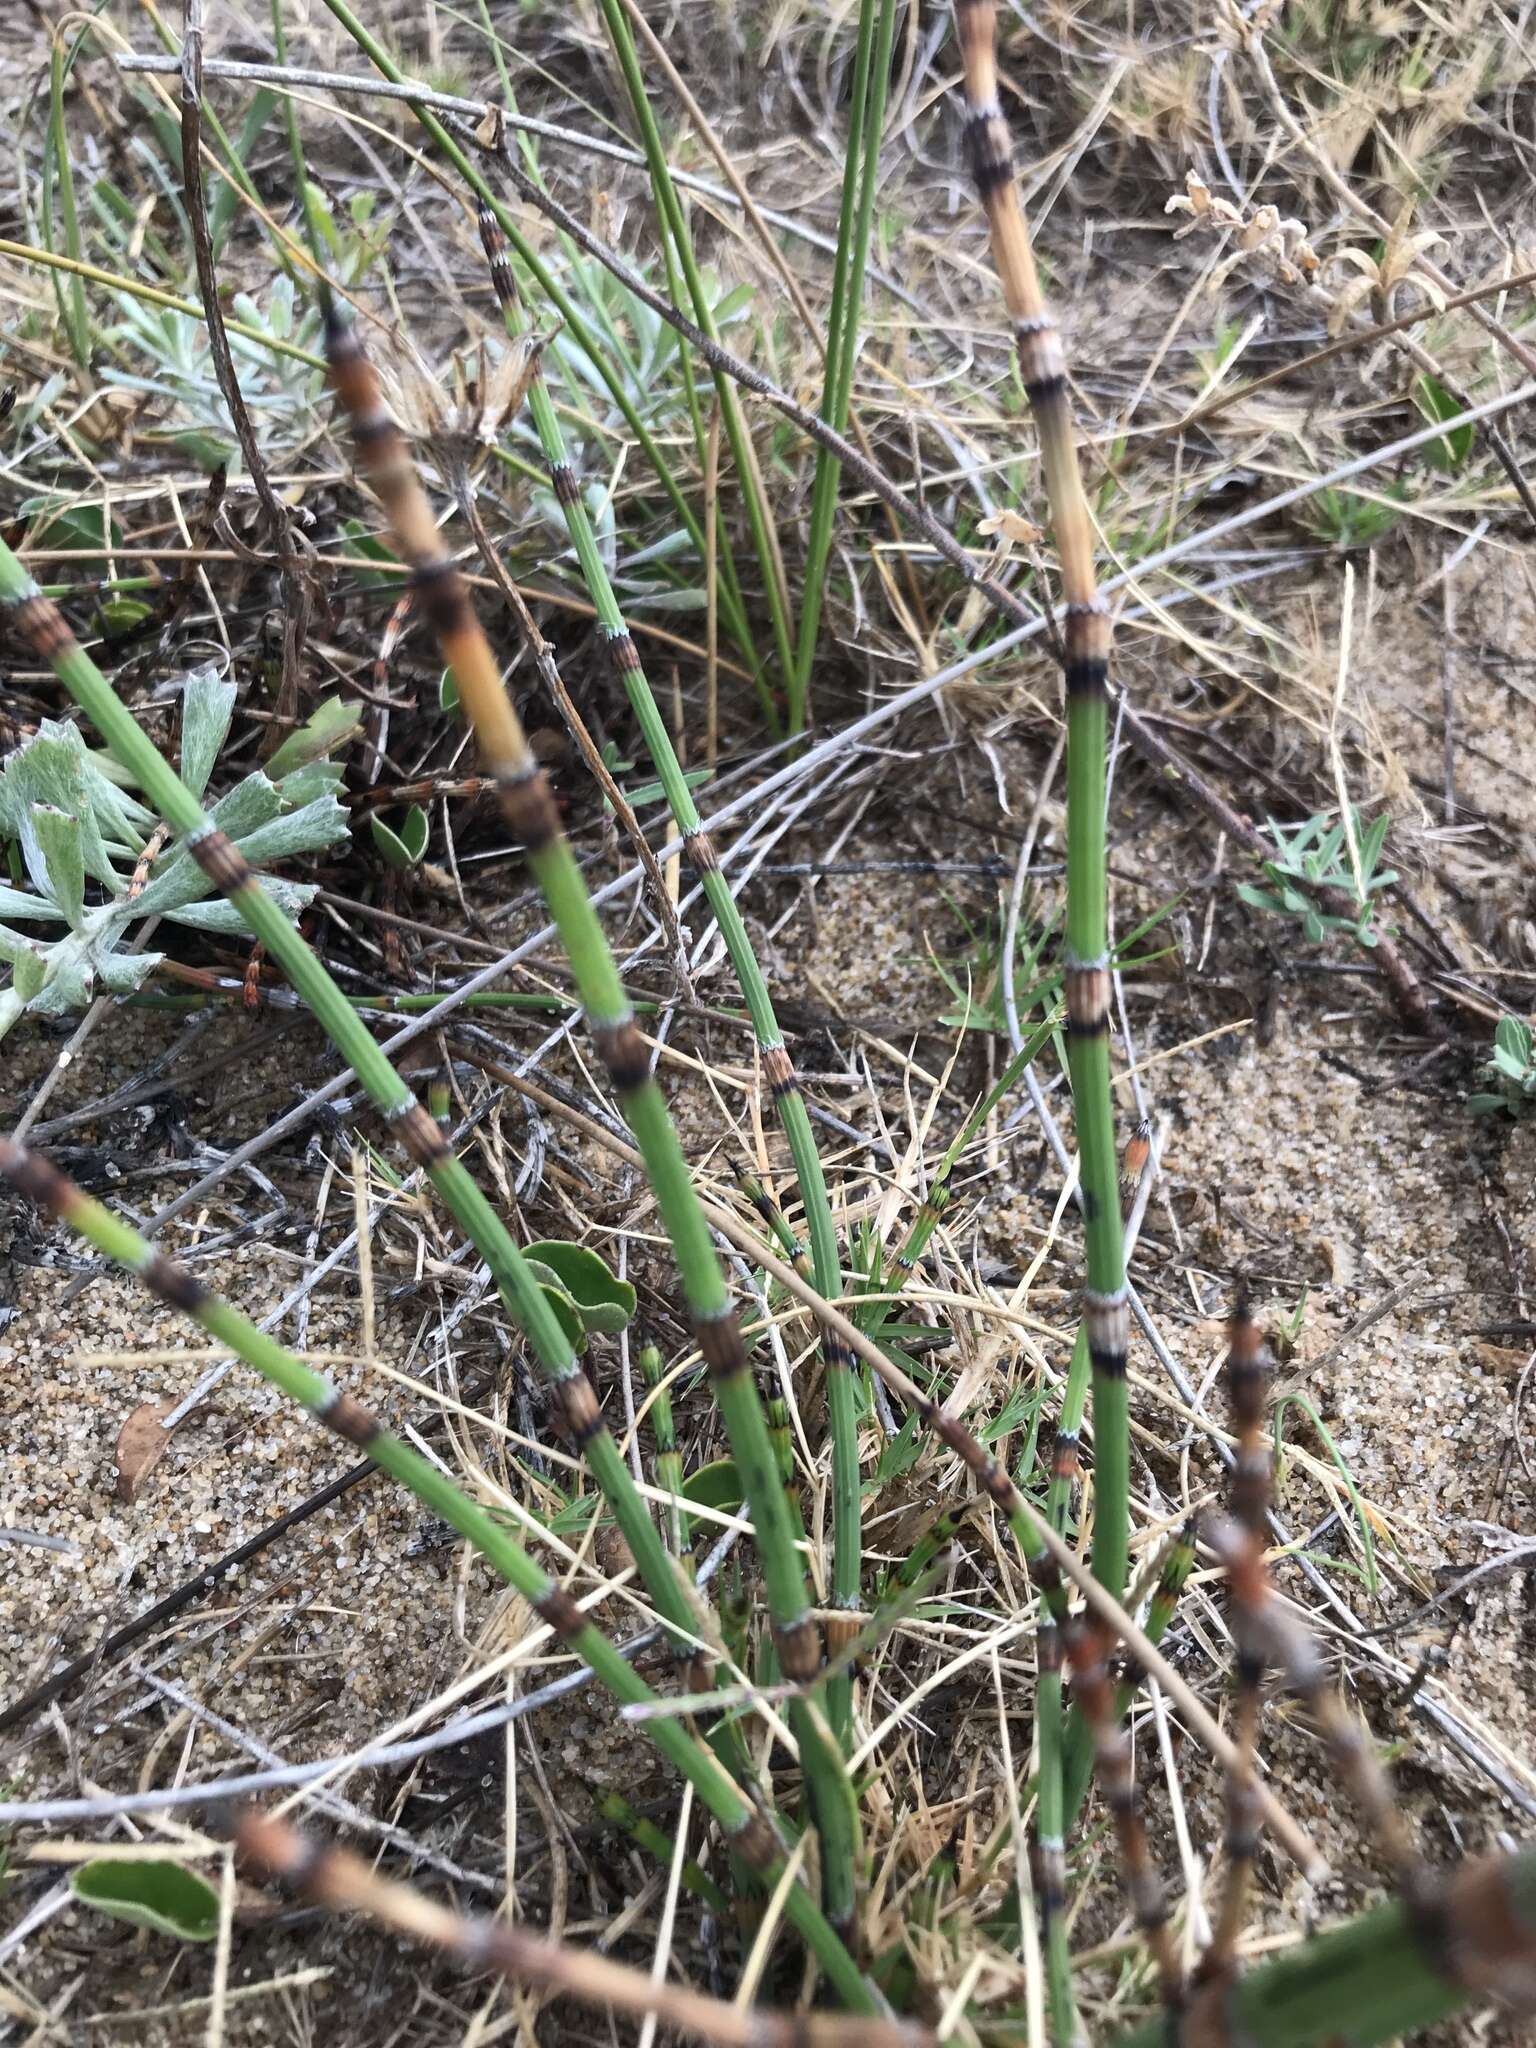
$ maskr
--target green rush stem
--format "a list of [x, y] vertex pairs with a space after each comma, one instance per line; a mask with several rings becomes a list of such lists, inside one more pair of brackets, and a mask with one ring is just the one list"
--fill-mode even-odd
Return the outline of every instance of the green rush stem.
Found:
[[[1529, 1959], [1536, 1945], [1536, 1849], [1525, 1848], [1506, 1858], [1488, 1858], [1460, 1868], [1442, 1889], [1457, 1940], [1448, 1946], [1476, 1983], [1461, 1981], [1445, 1967], [1445, 1947], [1427, 1939], [1423, 1918], [1397, 1900], [1356, 1916], [1221, 1986], [1220, 2031], [1207, 2038], [1248, 2044], [1248, 2048], [1315, 2048], [1323, 2042], [1347, 2041], [1349, 2048], [1373, 2048], [1434, 2025], [1474, 1999], [1482, 2001], [1497, 1984], [1500, 1966], [1508, 1970], [1512, 1989], [1524, 1972], [1529, 2000]], [[1163, 2013], [1116, 2037], [1112, 2048], [1166, 2048], [1169, 2019]]]
[[[619, 0], [600, 0], [609, 37], [625, 82], [646, 157], [655, 202], [665, 231], [669, 231], [699, 326], [712, 342], [719, 342], [719, 330], [692, 244], [691, 236], [649, 100], [630, 29]], [[723, 370], [712, 370], [723, 425], [728, 439], [769, 606], [778, 665], [786, 690], [796, 668], [787, 590], [783, 585], [773, 523], [734, 382]]]
[[[522, 263], [559, 314], [573, 340], [591, 360], [703, 561], [705, 554], [703, 529], [671, 473], [657, 442], [640, 417], [621, 380], [597, 344], [580, 313], [518, 227], [516, 221], [437, 115], [414, 97], [405, 103], [482, 203], [489, 206]], [[384, 77], [395, 85], [412, 84], [383, 46], [342, 0], [323, 0], [326, 6]], [[758, 665], [748, 624], [740, 608], [725, 602], [729, 593], [721, 589], [722, 606], [735, 641], [755, 673]]]
[[[527, 400], [589, 594], [677, 828], [683, 837], [740, 984], [761, 1053], [763, 1067], [794, 1164], [810, 1242], [814, 1285], [830, 1300], [842, 1293], [842, 1277], [825, 1177], [808, 1114], [762, 970], [731, 887], [700, 824], [692, 792], [605, 568], [541, 369], [533, 369]], [[858, 1608], [862, 1542], [857, 1403], [850, 1362], [841, 1345], [823, 1338], [832, 1452], [834, 1538], [831, 1604]], [[496, 219], [482, 206], [480, 228], [509, 336], [521, 338], [522, 325], [509, 264]], [[851, 1681], [844, 1675], [829, 1682], [829, 1719], [845, 1747], [851, 1731]]]
[[[782, 1671], [797, 1688], [788, 1710], [822, 1838], [823, 1891], [834, 1922], [848, 1925], [854, 1911], [856, 1845], [846, 1764], [812, 1697], [821, 1667], [821, 1633], [809, 1595], [798, 1527], [790, 1515], [742, 1334], [691, 1170], [634, 1019], [606, 933], [562, 824], [554, 794], [534, 755], [465, 586], [451, 562], [400, 430], [384, 406], [377, 376], [352, 327], [327, 305], [327, 342], [333, 386], [350, 419], [361, 471], [379, 495], [399, 554], [409, 562], [486, 771], [498, 780], [503, 813], [560, 935], [597, 1050], [636, 1143], [671, 1245], [694, 1331], [727, 1433], [753, 1526]], [[625, 633], [620, 667], [638, 663]], [[647, 1516], [646, 1538], [666, 1555]]]
[[[597, 1800], [598, 1807], [604, 1816], [627, 1833], [640, 1849], [664, 1869], [669, 1867], [675, 1854], [676, 1843], [650, 1820], [641, 1814], [617, 1791], [607, 1791]], [[680, 1871], [680, 1882], [722, 1921], [729, 1918], [729, 1902], [717, 1884], [703, 1871], [694, 1858], [686, 1857]]]
[[[66, 254], [77, 264], [84, 259], [64, 110], [63, 93], [67, 64], [62, 41], [56, 31], [50, 51], [50, 142], [54, 173], [52, 187], [59, 194]], [[73, 356], [80, 369], [88, 368], [90, 360], [91, 328], [82, 279], [78, 273], [55, 274], [55, 284]]]
[[[305, 1365], [228, 1303], [208, 1293], [189, 1270], [168, 1259], [121, 1219], [86, 1195], [41, 1157], [0, 1138], [0, 1174], [198, 1325], [263, 1378], [412, 1493], [428, 1511], [458, 1530], [622, 1704], [652, 1704], [657, 1696], [570, 1596], [501, 1525], [425, 1457], [386, 1431], [364, 1406]], [[784, 1867], [783, 1853], [772, 1830], [702, 1743], [678, 1721], [664, 1715], [647, 1721], [649, 1736], [693, 1787], [737, 1849], [769, 1883]], [[853, 2009], [873, 2013], [877, 2003], [843, 1945], [802, 1885], [789, 1886], [786, 1911], [845, 2002]]]
[[1062, 1750], [1063, 1716], [1060, 1633], [1053, 1622], [1042, 1625], [1037, 1679], [1036, 1712], [1040, 1765], [1037, 1793], [1037, 1837], [1039, 1864], [1036, 1894], [1045, 1950], [1047, 1994], [1051, 2021], [1051, 2038], [1058, 2048], [1069, 2048], [1078, 2039], [1066, 1912]]
[[[875, 25], [875, 0], [861, 0], [849, 122], [850, 143], [845, 165], [830, 308], [821, 416], [840, 434], [846, 429], [876, 190], [895, 25], [895, 0], [881, 0], [877, 31]], [[796, 735], [805, 727], [841, 465], [825, 447], [817, 449], [796, 660], [789, 687], [789, 730]]]
[[263, 944], [354, 1072], [395, 1136], [424, 1172], [490, 1269], [504, 1303], [526, 1335], [542, 1370], [556, 1387], [574, 1445], [585, 1456], [633, 1554], [650, 1597], [680, 1643], [695, 1637], [695, 1617], [649, 1512], [601, 1416], [596, 1397], [547, 1299], [496, 1212], [313, 951], [208, 819], [201, 806], [140, 728], [49, 601], [40, 596], [8, 547], [0, 541], [0, 598], [125, 768]]
[[1084, 1317], [1092, 1365], [1096, 1470], [1093, 1571], [1116, 1599], [1124, 1591], [1129, 1555], [1129, 1433], [1126, 1370], [1129, 1326], [1111, 1087], [1105, 825], [1108, 664], [1112, 629], [1094, 570], [1094, 530], [1080, 475], [1061, 337], [1042, 293], [1015, 177], [1007, 125], [998, 100], [995, 0], [956, 0], [955, 14], [964, 68], [967, 147], [1016, 341], [1020, 372], [1036, 425], [1064, 595], [1068, 816], [1065, 991], [1068, 1059], [1076, 1124], [1087, 1259]]
[[757, 1212], [793, 1268], [807, 1280], [811, 1280], [811, 1269], [805, 1246], [755, 1173], [744, 1167], [736, 1169], [735, 1177], [742, 1194]]

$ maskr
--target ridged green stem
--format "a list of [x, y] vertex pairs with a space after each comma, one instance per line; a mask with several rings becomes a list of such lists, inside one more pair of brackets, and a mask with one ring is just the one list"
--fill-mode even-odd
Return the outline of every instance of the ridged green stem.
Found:
[[[1227, 2038], [1254, 2048], [1319, 2048], [1322, 2043], [1347, 2043], [1349, 2048], [1375, 2048], [1432, 2026], [1464, 2006], [1477, 1994], [1436, 1969], [1420, 1927], [1404, 1905], [1395, 1901], [1358, 1916], [1243, 1974], [1226, 1993]], [[1503, 1861], [1502, 1899], [1528, 1960], [1536, 1945], [1536, 1849], [1525, 1848]], [[1169, 2016], [1161, 2014], [1116, 2037], [1112, 2048], [1166, 2048]]]
[[[615, 649], [626, 694], [679, 832], [690, 842], [699, 842], [700, 820], [687, 779], [608, 576], [584, 502], [572, 476], [568, 450], [542, 374], [535, 371], [528, 388], [528, 404], [598, 622]], [[849, 1367], [833, 1347], [825, 1347], [833, 1469], [834, 1542], [831, 1596], [834, 1606], [858, 1608], [862, 1549], [856, 1394]], [[809, 1236], [815, 1286], [831, 1300], [841, 1293], [842, 1277], [825, 1178], [804, 1100], [797, 1086], [778, 1086], [773, 1095], [796, 1171]], [[738, 978], [760, 1049], [788, 1065], [782, 1034], [764, 976], [729, 882], [712, 856], [700, 849], [700, 882]], [[828, 1718], [845, 1747], [851, 1729], [851, 1682], [841, 1674], [828, 1683]], [[482, 222], [507, 328], [515, 339], [523, 334], [521, 318], [486, 223]]]

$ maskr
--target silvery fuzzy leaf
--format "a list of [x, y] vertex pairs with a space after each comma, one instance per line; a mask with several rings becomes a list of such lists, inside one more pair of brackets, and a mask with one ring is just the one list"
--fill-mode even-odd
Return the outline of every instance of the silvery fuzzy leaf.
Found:
[[240, 853], [253, 865], [262, 865], [287, 857], [320, 849], [346, 837], [349, 829], [348, 814], [332, 795], [325, 795], [250, 832], [238, 842]]
[[113, 888], [118, 882], [93, 814], [84, 744], [75, 726], [44, 720], [37, 734], [9, 758], [0, 777], [0, 824], [19, 840], [39, 888], [43, 886], [35, 865], [40, 856], [31, 827], [30, 812], [33, 804], [51, 805], [80, 820], [82, 863], [87, 874]]
[[[227, 933], [248, 933], [248, 928], [233, 905], [222, 899], [212, 901], [189, 903], [167, 913], [175, 922], [203, 930]], [[265, 878], [264, 889], [292, 921], [311, 902], [318, 891], [315, 885], [293, 883], [276, 878]]]
[[94, 974], [77, 949], [61, 946], [55, 949], [49, 961], [47, 977], [39, 993], [30, 1000], [29, 1008], [38, 1014], [63, 1015], [85, 1008], [91, 1000], [94, 990]]
[[183, 686], [181, 757], [180, 776], [194, 797], [201, 798], [229, 729], [236, 695], [235, 684], [220, 679], [209, 667], [190, 673]]
[[22, 945], [13, 957], [13, 984], [16, 994], [23, 1003], [32, 1004], [43, 988], [47, 975], [47, 963], [44, 954], [30, 946]]
[[22, 920], [63, 921], [64, 912], [48, 898], [30, 894], [0, 883], [0, 915]]
[[261, 825], [280, 814], [284, 808], [284, 801], [277, 787], [264, 771], [256, 770], [247, 776], [211, 808], [209, 817], [227, 836], [238, 842]]
[[84, 914], [84, 867], [82, 857], [82, 828], [78, 818], [52, 805], [39, 803], [31, 806], [30, 821], [44, 871], [48, 892], [63, 912], [72, 929], [78, 929]]
[[141, 952], [137, 953], [112, 953], [97, 962], [98, 974], [103, 987], [111, 993], [121, 995], [136, 992], [145, 979], [162, 962], [163, 954]]

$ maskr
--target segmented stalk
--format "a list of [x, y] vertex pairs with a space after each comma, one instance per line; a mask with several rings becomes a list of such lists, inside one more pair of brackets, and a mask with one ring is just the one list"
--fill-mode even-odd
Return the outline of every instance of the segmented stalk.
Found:
[[686, 1561], [690, 1559], [691, 1523], [682, 1505], [683, 1470], [677, 1444], [670, 1392], [664, 1378], [662, 1356], [656, 1345], [647, 1343], [639, 1349], [639, 1367], [649, 1399], [649, 1409], [656, 1448], [655, 1470], [658, 1488], [668, 1496], [663, 1508], [663, 1526], [668, 1546], [674, 1556]]
[[[639, 1148], [671, 1243], [697, 1341], [722, 1415], [757, 1538], [780, 1669], [797, 1687], [814, 1684], [821, 1662], [821, 1635], [809, 1597], [800, 1551], [739, 1326], [691, 1173], [578, 862], [563, 832], [555, 797], [530, 745], [461, 577], [452, 564], [398, 427], [383, 403], [375, 372], [355, 332], [331, 302], [327, 308], [327, 346], [334, 388], [352, 424], [361, 465], [383, 504], [399, 554], [411, 565], [420, 602], [436, 632], [486, 769], [498, 781], [503, 813], [560, 933], [597, 1051]], [[810, 1699], [801, 1694], [789, 1708], [823, 1838], [823, 1880], [830, 1911], [839, 1925], [851, 1917], [854, 1903], [853, 1845], [844, 1828], [846, 1771], [836, 1747], [823, 1744]]]
[[585, 1458], [634, 1556], [650, 1596], [680, 1642], [693, 1636], [695, 1617], [650, 1514], [602, 1417], [594, 1391], [544, 1293], [498, 1216], [438, 1126], [378, 1046], [322, 963], [264, 889], [230, 840], [222, 834], [137, 724], [49, 600], [41, 596], [6, 545], [0, 540], [0, 603], [92, 721], [118, 761], [131, 772], [159, 815], [182, 836], [182, 844], [275, 960], [362, 1084], [398, 1142], [425, 1174], [488, 1266], [506, 1307], [525, 1332], [538, 1364], [555, 1388], [572, 1446]]
[[[1156, 1581], [1144, 1626], [1145, 1637], [1154, 1648], [1160, 1645], [1174, 1617], [1182, 1591], [1195, 1562], [1196, 1524], [1192, 1516], [1168, 1542], [1158, 1562]], [[1064, 1765], [1064, 1816], [1068, 1828], [1075, 1822], [1093, 1774], [1093, 1751], [1091, 1737], [1079, 1714], [1083, 1740], [1074, 1744], [1070, 1718]], [[1115, 1716], [1123, 1721], [1139, 1686], [1141, 1673], [1131, 1658], [1130, 1668], [1116, 1689]]]
[[1096, 1493], [1093, 1559], [1095, 1575], [1118, 1598], [1126, 1583], [1129, 1533], [1129, 1441], [1126, 1370], [1129, 1323], [1117, 1181], [1109, 1051], [1111, 972], [1107, 927], [1105, 842], [1107, 677], [1112, 629], [1095, 577], [1093, 528], [1079, 472], [1061, 338], [1043, 297], [1015, 181], [1008, 130], [998, 99], [994, 0], [956, 0], [956, 19], [965, 76], [966, 138], [975, 182], [987, 215], [995, 261], [1016, 338], [1021, 377], [1036, 421], [1065, 603], [1068, 835], [1065, 987], [1068, 1059], [1076, 1121], [1088, 1269], [1084, 1317], [1093, 1373]]
[[[1228, 1983], [1197, 1991], [1184, 2017], [1182, 2039], [1211, 2048], [1311, 2048], [1345, 2038], [1352, 2048], [1382, 2048], [1436, 2024], [1469, 2003], [1497, 2000], [1513, 2012], [1529, 2015], [1536, 2003], [1536, 1847], [1469, 1862], [1438, 1886], [1430, 1912], [1395, 1900], [1322, 1933]], [[1167, 2020], [1161, 2015], [1117, 2036], [1111, 2048], [1168, 2048]]]
[[[189, 1317], [273, 1386], [409, 1490], [429, 1511], [463, 1535], [622, 1704], [651, 1704], [657, 1697], [567, 1592], [510, 1534], [428, 1459], [388, 1432], [362, 1403], [301, 1362], [231, 1305], [209, 1292], [190, 1270], [161, 1253], [129, 1225], [80, 1190], [38, 1153], [0, 1137], [0, 1175], [45, 1211], [62, 1221], [103, 1255], [135, 1275], [167, 1305]], [[648, 1733], [724, 1828], [733, 1848], [766, 1883], [783, 1870], [784, 1852], [768, 1820], [750, 1803], [707, 1748], [675, 1718], [648, 1719]], [[798, 1884], [790, 1886], [785, 1909], [846, 2003], [858, 2011], [875, 2012], [878, 2006], [840, 1940], [808, 1893]]]
[[[1257, 1748], [1265, 1657], [1263, 1635], [1240, 1603], [1232, 1618], [1237, 1670], [1234, 1733], [1239, 1757], [1227, 1773], [1226, 1879], [1210, 1943], [1200, 1962], [1201, 1979], [1222, 1980], [1235, 1974], [1237, 1945], [1243, 1927], [1260, 1827], [1257, 1767]], [[1272, 1354], [1244, 1300], [1240, 1299], [1231, 1320], [1226, 1375], [1236, 1446], [1229, 1496], [1232, 1517], [1262, 1569], [1273, 1480], [1271, 1452], [1265, 1437], [1267, 1394], [1273, 1370]]]
[[[526, 399], [549, 467], [553, 488], [613, 662], [743, 991], [765, 1074], [791, 1153], [810, 1239], [814, 1282], [819, 1292], [834, 1300], [841, 1291], [841, 1273], [825, 1177], [802, 1094], [762, 971], [728, 882], [701, 822], [685, 775], [604, 565], [540, 366], [534, 366]], [[838, 1341], [823, 1335], [821, 1350], [826, 1369], [833, 1463], [834, 1547], [831, 1597], [833, 1606], [858, 1609], [862, 1539], [856, 1401], [849, 1354]], [[508, 335], [519, 342], [525, 334], [505, 238], [493, 210], [482, 204], [477, 219]], [[849, 1683], [840, 1677], [829, 1684], [829, 1713], [840, 1740], [846, 1744], [850, 1709]]]
[[[1122, 1719], [1118, 1716], [1107, 1663], [1114, 1639], [1097, 1621], [1077, 1620], [1068, 1627], [1067, 1640], [1074, 1690], [1093, 1735], [1096, 1771], [1113, 1820], [1120, 1853], [1121, 1871], [1136, 1922], [1154, 1962], [1162, 2001], [1168, 2014], [1175, 2015], [1182, 2001], [1182, 1970], [1169, 1927], [1167, 1896], [1153, 1861], [1141, 1815], [1130, 1743]], [[1176, 2021], [1169, 2021], [1170, 2036], [1177, 2040]]]

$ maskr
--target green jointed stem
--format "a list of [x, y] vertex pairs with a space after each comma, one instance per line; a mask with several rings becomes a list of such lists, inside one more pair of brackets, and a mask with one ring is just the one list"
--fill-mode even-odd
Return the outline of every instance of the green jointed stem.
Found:
[[[664, 1869], [669, 1868], [675, 1854], [675, 1843], [656, 1824], [640, 1813], [618, 1792], [609, 1790], [598, 1799], [598, 1808], [608, 1819], [628, 1833], [637, 1845]], [[729, 1903], [724, 1894], [692, 1857], [686, 1857], [681, 1867], [680, 1882], [719, 1918], [724, 1920], [729, 1914]]]
[[[1248, 2048], [1320, 2048], [1321, 2043], [1347, 2043], [1349, 2048], [1374, 2048], [1433, 2025], [1464, 2006], [1504, 1989], [1513, 1999], [1523, 1976], [1525, 2009], [1529, 2011], [1531, 1956], [1536, 1949], [1536, 1849], [1526, 1848], [1513, 1855], [1466, 1864], [1451, 1876], [1436, 1909], [1449, 1919], [1449, 1940], [1427, 1941], [1424, 1920], [1400, 1902], [1385, 1904], [1327, 1932], [1219, 1987], [1222, 2009], [1210, 2019], [1223, 2030], [1207, 2038], [1248, 2044]], [[1166, 2013], [1117, 2036], [1112, 2048], [1166, 2048], [1169, 2024]], [[1461, 1979], [1443, 1965], [1453, 1957], [1461, 1967]]]
[[682, 1462], [678, 1451], [670, 1392], [664, 1380], [662, 1355], [653, 1343], [640, 1347], [639, 1364], [643, 1383], [649, 1397], [649, 1408], [656, 1449], [655, 1469], [658, 1487], [670, 1497], [663, 1505], [663, 1523], [669, 1550], [682, 1561], [689, 1562], [691, 1523], [681, 1504], [683, 1484]]
[[[832, 292], [821, 416], [840, 434], [846, 428], [875, 197], [895, 25], [895, 0], [881, 0], [877, 33], [873, 27], [874, 0], [861, 0], [846, 160]], [[797, 734], [805, 726], [841, 464], [825, 447], [817, 449], [798, 644], [789, 697], [790, 731]]]
[[[798, 1687], [814, 1687], [821, 1664], [820, 1630], [810, 1601], [796, 1525], [790, 1516], [744, 1343], [699, 1196], [626, 997], [605, 932], [560, 821], [558, 804], [531, 748], [473, 605], [445, 547], [402, 437], [383, 402], [376, 374], [351, 326], [327, 306], [332, 383], [351, 420], [364, 471], [383, 502], [397, 549], [410, 566], [485, 765], [499, 783], [503, 813], [560, 934], [597, 1049], [641, 1154], [672, 1246], [694, 1331], [722, 1415], [755, 1532], [781, 1670]], [[838, 1923], [852, 1918], [855, 1891], [855, 1843], [848, 1822], [847, 1772], [836, 1745], [825, 1741], [813, 1700], [797, 1691], [789, 1711], [822, 1837], [824, 1894]]]
[[[193, 1273], [161, 1254], [131, 1226], [83, 1193], [40, 1155], [0, 1137], [0, 1175], [84, 1237], [96, 1250], [136, 1275], [167, 1304], [190, 1316], [219, 1343], [411, 1492], [431, 1512], [463, 1535], [622, 1704], [651, 1705], [658, 1697], [560, 1585], [501, 1525], [429, 1460], [387, 1432], [363, 1405], [308, 1367], [228, 1303], [208, 1293]], [[652, 1740], [691, 1784], [749, 1865], [768, 1883], [783, 1869], [783, 1852], [767, 1821], [753, 1807], [709, 1750], [676, 1719], [658, 1715], [645, 1722]], [[843, 1945], [802, 1885], [790, 1886], [786, 1911], [845, 2002], [857, 2011], [876, 2012], [876, 2001]]]
[[[610, 581], [571, 468], [562, 430], [541, 372], [535, 369], [528, 386], [528, 403], [587, 588], [678, 830], [683, 835], [742, 989], [796, 1173], [810, 1241], [814, 1284], [830, 1300], [841, 1294], [842, 1278], [825, 1178], [808, 1115], [762, 971], [729, 884], [701, 827], [692, 793]], [[857, 1406], [850, 1361], [839, 1343], [823, 1339], [832, 1445], [834, 1546], [831, 1595], [833, 1606], [858, 1609], [862, 1549]], [[483, 206], [478, 219], [508, 334], [520, 338], [523, 327], [505, 247], [495, 215]], [[845, 1745], [851, 1728], [851, 1684], [843, 1675], [829, 1685], [829, 1719]]]
[[[590, 359], [703, 560], [705, 555], [703, 529], [676, 482], [655, 439], [638, 414], [621, 380], [598, 346], [582, 316], [474, 164], [438, 116], [423, 103], [412, 98], [406, 102], [423, 127], [481, 201], [490, 207], [521, 261], [560, 315], [567, 331]], [[399, 86], [412, 83], [378, 40], [342, 0], [324, 0], [327, 7], [386, 79]], [[733, 635], [746, 658], [756, 666], [750, 632], [741, 610], [726, 603], [729, 593], [722, 590], [722, 610]]]
[[1126, 1374], [1129, 1319], [1125, 1282], [1109, 1054], [1111, 980], [1106, 907], [1105, 802], [1110, 620], [1094, 571], [1094, 531], [1079, 472], [1062, 339], [1041, 290], [1014, 174], [1007, 126], [998, 101], [995, 0], [956, 0], [956, 18], [965, 76], [966, 137], [973, 175], [987, 216], [993, 254], [1015, 333], [1021, 377], [1035, 418], [1065, 601], [1065, 659], [1068, 825], [1065, 989], [1068, 1057], [1076, 1124], [1087, 1257], [1086, 1326], [1093, 1376], [1096, 1471], [1093, 1570], [1117, 1599], [1125, 1586], [1129, 1539], [1129, 1439]]
[[180, 834], [194, 857], [283, 969], [292, 987], [321, 1024], [401, 1143], [426, 1174], [491, 1271], [504, 1302], [526, 1335], [541, 1368], [558, 1388], [574, 1443], [585, 1453], [661, 1615], [680, 1639], [692, 1638], [695, 1618], [650, 1514], [600, 1417], [593, 1391], [540, 1285], [482, 1191], [391, 1064], [332, 977], [137, 724], [50, 602], [39, 595], [11, 551], [0, 541], [0, 599], [91, 720], [117, 760], [132, 773], [158, 814]]

